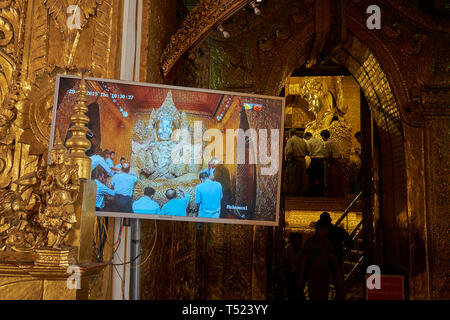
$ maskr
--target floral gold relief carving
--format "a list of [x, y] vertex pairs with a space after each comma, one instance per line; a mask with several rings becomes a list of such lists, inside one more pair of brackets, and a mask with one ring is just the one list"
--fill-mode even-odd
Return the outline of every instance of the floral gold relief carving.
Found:
[[235, 0], [231, 1], [227, 0], [200, 0], [197, 6], [192, 10], [183, 23], [181, 28], [172, 36], [168, 45], [161, 56], [160, 62], [163, 73], [166, 76], [178, 59], [191, 47], [203, 39], [213, 28], [217, 21], [224, 20], [249, 3], [247, 0]]
[[61, 143], [58, 136], [56, 144], [51, 153], [52, 164], [39, 166], [37, 170], [23, 176], [13, 183], [19, 186], [19, 191], [0, 190], [1, 197], [0, 204], [0, 251], [12, 251], [27, 252], [48, 245], [54, 248], [63, 247], [64, 241], [75, 222], [74, 202], [77, 197], [79, 186], [77, 171], [77, 165], [68, 164], [68, 151]]
[[[67, 150], [60, 143], [52, 154], [52, 164], [47, 164], [47, 151], [49, 147], [56, 74], [79, 74], [78, 69], [90, 68], [93, 76], [115, 78], [119, 72], [117, 55], [121, 54], [113, 48], [119, 45], [121, 38], [120, 24], [123, 1], [119, 0], [0, 0], [0, 264], [5, 261], [34, 262], [44, 277], [52, 275], [46, 274], [49, 266], [60, 267], [64, 264], [74, 264], [83, 251], [81, 243], [70, 242], [71, 248], [65, 247], [64, 241], [73, 229], [79, 230], [81, 222], [75, 220], [75, 201], [79, 201], [79, 188], [85, 184], [78, 182], [78, 161], [68, 154], [74, 150]], [[79, 27], [69, 28], [68, 18], [77, 14], [67, 8], [72, 5], [77, 6], [80, 20]], [[56, 292], [54, 287], [48, 286], [47, 293]], [[21, 298], [19, 290], [12, 290]]]
[[[117, 27], [112, 23], [120, 14], [120, 1], [112, 0], [79, 0], [59, 1], [55, 0], [39, 1], [10, 0], [0, 2], [0, 251], [13, 252], [29, 252], [45, 246], [64, 247], [64, 239], [75, 224], [73, 202], [77, 200], [79, 186], [76, 165], [69, 156], [69, 163], [46, 164], [49, 145], [56, 74], [79, 74], [78, 67], [92, 67], [96, 76], [113, 76], [116, 72], [115, 53], [109, 49], [120, 38]], [[70, 29], [67, 25], [67, 20], [71, 13], [67, 11], [69, 5], [78, 5], [80, 12], [80, 29]], [[77, 54], [79, 47], [92, 48], [92, 54]], [[61, 155], [64, 148], [61, 144]], [[88, 28], [91, 23], [94, 27]]]
[[45, 175], [41, 181], [39, 189], [42, 203], [36, 220], [41, 228], [54, 234], [56, 238], [53, 243], [49, 244], [52, 248], [60, 248], [64, 245], [64, 240], [76, 222], [75, 211], [74, 204], [77, 198], [79, 189], [78, 165], [74, 164], [69, 164], [69, 153], [60, 140], [58, 132], [56, 135], [56, 142], [50, 154], [52, 164], [47, 166]]

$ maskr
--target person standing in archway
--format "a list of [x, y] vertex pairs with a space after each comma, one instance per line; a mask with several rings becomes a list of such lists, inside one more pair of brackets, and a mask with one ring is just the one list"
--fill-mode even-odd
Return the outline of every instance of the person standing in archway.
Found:
[[311, 158], [311, 163], [309, 168], [308, 183], [308, 192], [310, 196], [315, 196], [322, 197], [324, 194], [324, 149], [323, 142], [317, 138], [312, 136], [311, 132], [306, 132], [304, 137], [308, 146], [309, 154]]
[[296, 129], [293, 128], [289, 130], [289, 138], [286, 144], [285, 155], [287, 162], [286, 177], [287, 175], [287, 190], [289, 196], [302, 196], [306, 183], [306, 164], [305, 157], [308, 153], [307, 143], [301, 138], [296, 135]]
[[330, 132], [327, 130], [322, 130], [320, 134], [324, 143], [324, 148], [326, 180], [326, 197], [343, 198], [345, 195], [345, 189], [343, 171], [343, 165], [341, 153], [338, 145], [336, 141], [330, 139]]

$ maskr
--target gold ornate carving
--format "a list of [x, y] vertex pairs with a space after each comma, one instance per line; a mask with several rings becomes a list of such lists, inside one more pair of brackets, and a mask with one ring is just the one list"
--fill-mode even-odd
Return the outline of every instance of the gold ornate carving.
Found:
[[[58, 290], [66, 288], [65, 279], [51, 284], [47, 279], [54, 277], [52, 270], [58, 269], [58, 276], [67, 277], [66, 268], [55, 265], [74, 264], [73, 255], [64, 246], [64, 237], [74, 229], [66, 241], [69, 246], [79, 246], [79, 261], [85, 246], [92, 250], [92, 243], [84, 235], [85, 243], [76, 236], [91, 231], [84, 215], [78, 218], [78, 206], [79, 200], [77, 169], [73, 163], [47, 165], [46, 161], [49, 144], [56, 74], [77, 74], [78, 68], [90, 68], [95, 76], [115, 78], [118, 74], [118, 51], [110, 48], [120, 47], [121, 29], [122, 0], [0, 0], [0, 252], [0, 261], [26, 262], [25, 271], [27, 277], [41, 277], [33, 282], [27, 279], [25, 283], [39, 283], [39, 290], [32, 294], [21, 289], [21, 285], [14, 282], [17, 267], [4, 269], [1, 263], [0, 296], [20, 299], [32, 296], [36, 299], [57, 298], [78, 298], [79, 290]], [[67, 29], [67, 18], [71, 15], [65, 11], [69, 5], [78, 5], [81, 13], [80, 29]], [[68, 153], [60, 146], [54, 150], [61, 155]], [[37, 261], [30, 276], [29, 261]], [[44, 259], [56, 266], [42, 266]], [[75, 208], [77, 224], [73, 225]], [[3, 283], [15, 283], [3, 288]], [[78, 204], [73, 208], [76, 198]], [[53, 246], [62, 248], [49, 249]]]
[[16, 114], [12, 111], [7, 109], [1, 109], [0, 112], [0, 188], [4, 188], [10, 184], [11, 178], [10, 179], [13, 162], [13, 147], [14, 135], [11, 129], [11, 123]]
[[49, 244], [52, 248], [62, 248], [64, 241], [76, 221], [74, 205], [78, 195], [79, 188], [78, 165], [68, 164], [69, 156], [68, 151], [61, 142], [59, 138], [59, 134], [56, 134], [56, 142], [50, 153], [51, 163], [47, 168], [45, 176], [41, 181], [39, 190], [42, 198], [42, 204], [38, 214], [37, 221], [44, 230], [52, 232], [56, 237], [53, 243]]
[[20, 121], [15, 122], [23, 131], [20, 137], [19, 141], [30, 146], [30, 155], [40, 155], [49, 148], [50, 134], [50, 130], [52, 118], [53, 101], [56, 73], [64, 73], [64, 69], [56, 68], [48, 73], [42, 73], [36, 77], [35, 83], [31, 87], [23, 100], [20, 102], [20, 108], [16, 107], [18, 111], [18, 118]]
[[36, 251], [37, 259], [36, 257], [35, 264], [36, 266], [61, 267], [66, 267], [77, 264], [77, 248], [73, 247], [68, 247], [66, 248], [57, 249], [47, 248], [41, 248]]
[[200, 0], [198, 4], [190, 13], [186, 18], [181, 27], [171, 38], [169, 43], [161, 56], [160, 61], [161, 67], [165, 77], [170, 70], [182, 55], [191, 47], [203, 39], [214, 27], [217, 22], [223, 20], [232, 15], [244, 6], [248, 4], [248, 0]]
[[19, 186], [19, 191], [5, 190], [0, 190], [1, 197], [0, 204], [0, 250], [28, 252], [40, 247], [49, 246], [56, 248], [62, 247], [65, 239], [76, 221], [75, 216], [74, 203], [77, 197], [79, 186], [77, 170], [77, 165], [67, 164], [68, 156], [68, 151], [61, 143], [57, 134], [57, 141], [51, 152], [52, 164], [47, 166], [41, 165], [36, 172], [32, 172], [13, 182]]

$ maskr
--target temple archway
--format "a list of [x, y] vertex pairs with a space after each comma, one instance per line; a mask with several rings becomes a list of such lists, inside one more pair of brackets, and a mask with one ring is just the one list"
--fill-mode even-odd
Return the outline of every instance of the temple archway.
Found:
[[[194, 17], [199, 12], [194, 10], [183, 25], [172, 38], [161, 58], [161, 67], [168, 83], [189, 86], [208, 83], [208, 88], [274, 95], [280, 95], [287, 78], [295, 71], [311, 64], [319, 67], [330, 62], [340, 66], [347, 70], [359, 84], [378, 130], [383, 158], [382, 167], [384, 183], [391, 188], [383, 191], [383, 203], [388, 204], [384, 213], [388, 223], [390, 248], [387, 255], [407, 273], [409, 267], [410, 248], [408, 239], [409, 233], [407, 200], [410, 196], [406, 184], [408, 174], [406, 163], [404, 124], [419, 128], [424, 124], [421, 110], [416, 104], [415, 92], [410, 91], [405, 76], [394, 56], [392, 49], [381, 40], [383, 36], [365, 27], [364, 4], [358, 2], [337, 15], [322, 10], [327, 1], [264, 1], [262, 16], [255, 17], [250, 10], [236, 10], [236, 6], [225, 15], [226, 6], [219, 2], [203, 8], [204, 18], [189, 20], [190, 16]], [[259, 252], [260, 269], [251, 268], [247, 263], [231, 266], [227, 263], [222, 268], [222, 276], [203, 288], [204, 298], [212, 297], [219, 298], [218, 287], [226, 292], [227, 288], [220, 287], [226, 282], [219, 280], [232, 277], [236, 270], [248, 282], [253, 280], [253, 288], [240, 298], [244, 299], [271, 293], [273, 274], [263, 265], [272, 258], [265, 247], [269, 243], [277, 251], [276, 236], [259, 227], [248, 231], [241, 227], [227, 226], [227, 232], [219, 226], [210, 226], [207, 232], [211, 236], [205, 260], [216, 261], [224, 256], [241, 256], [247, 251]], [[316, 16], [324, 20], [328, 19], [330, 24], [326, 32], [321, 32]], [[387, 27], [385, 32], [391, 40], [399, 36], [398, 29]], [[228, 38], [224, 38], [221, 33], [214, 31], [219, 23], [232, 35]], [[233, 248], [243, 244], [252, 240], [251, 246], [246, 245], [244, 250]], [[407, 43], [408, 49], [413, 55], [414, 45]], [[205, 82], [205, 69], [209, 70], [209, 80]], [[215, 10], [221, 15], [207, 14]], [[211, 287], [215, 295], [207, 293]], [[209, 281], [207, 273], [203, 279]], [[247, 4], [240, 2], [241, 8]]]

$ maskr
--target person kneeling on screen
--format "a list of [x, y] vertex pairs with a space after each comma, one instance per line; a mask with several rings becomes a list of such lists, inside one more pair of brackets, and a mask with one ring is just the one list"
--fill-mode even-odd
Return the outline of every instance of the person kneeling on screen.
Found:
[[186, 210], [190, 200], [190, 196], [180, 189], [178, 190], [182, 193], [182, 198], [176, 198], [177, 192], [173, 189], [169, 189], [164, 193], [169, 201], [164, 205], [161, 210], [161, 214], [165, 215], [182, 216], [187, 216], [187, 212]]
[[96, 197], [96, 211], [104, 211], [105, 205], [104, 197], [107, 196], [114, 196], [115, 194], [114, 190], [112, 190], [105, 185], [106, 181], [107, 174], [105, 170], [100, 166], [97, 166], [92, 172], [91, 177], [92, 175], [92, 179], [94, 179], [97, 186]]
[[157, 202], [153, 200], [152, 199], [155, 193], [155, 190], [151, 187], [146, 187], [144, 190], [144, 196], [143, 196], [138, 200], [133, 203], [132, 208], [134, 213], [147, 214], [160, 214], [160, 208]]
[[195, 202], [198, 208], [198, 217], [209, 218], [219, 218], [220, 214], [221, 204], [221, 200], [223, 196], [222, 191], [222, 187], [220, 183], [209, 179], [208, 173], [202, 171], [199, 176], [201, 183], [196, 187], [195, 196]]

